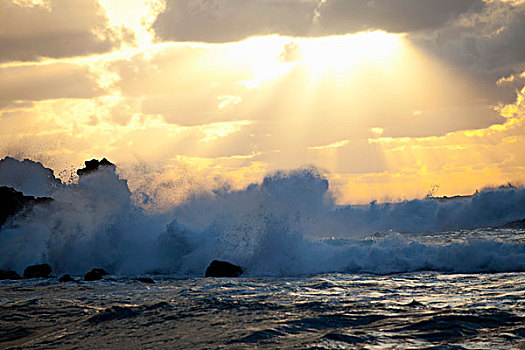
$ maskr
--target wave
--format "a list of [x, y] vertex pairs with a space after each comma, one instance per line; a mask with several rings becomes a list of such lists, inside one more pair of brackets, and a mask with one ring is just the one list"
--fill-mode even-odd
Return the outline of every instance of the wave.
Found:
[[[525, 244], [518, 240], [498, 240], [470, 231], [468, 238], [456, 240], [452, 243], [417, 239], [424, 232], [455, 231], [502, 224], [525, 217], [525, 189], [510, 186], [483, 190], [476, 195], [452, 200], [418, 199], [396, 203], [371, 203], [365, 206], [336, 206], [329, 190], [329, 183], [314, 167], [270, 174], [261, 182], [236, 191], [225, 188], [205, 193], [199, 192], [161, 214], [145, 210], [133, 199], [142, 197], [130, 191], [126, 180], [121, 179], [113, 166], [103, 166], [80, 177], [77, 182], [63, 183], [54, 176], [53, 171], [36, 162], [6, 158], [0, 161], [0, 186], [10, 186], [29, 195], [53, 197], [53, 203], [35, 206], [29, 214], [13, 217], [0, 228], [0, 268], [22, 271], [26, 265], [47, 262], [58, 273], [82, 274], [94, 267], [102, 267], [115, 274], [130, 275], [153, 273], [181, 276], [202, 276], [207, 265], [214, 259], [227, 260], [240, 265], [252, 276], [288, 276], [335, 272], [377, 273], [382, 274], [426, 270], [453, 272], [484, 272], [525, 271]], [[369, 236], [378, 231], [386, 234]], [[398, 232], [413, 232], [409, 236]]]

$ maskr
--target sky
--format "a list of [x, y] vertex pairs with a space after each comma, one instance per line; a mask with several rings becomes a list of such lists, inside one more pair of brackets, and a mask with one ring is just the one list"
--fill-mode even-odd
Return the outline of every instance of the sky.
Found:
[[115, 163], [133, 190], [146, 185], [157, 190], [175, 188], [182, 192], [219, 186], [240, 189], [276, 171], [316, 166], [330, 182], [330, 188], [338, 203], [366, 203], [372, 200], [389, 201], [444, 195], [469, 194], [483, 187], [525, 182], [525, 0], [0, 0], [0, 155], [39, 161], [67, 181], [86, 159], [106, 157]]

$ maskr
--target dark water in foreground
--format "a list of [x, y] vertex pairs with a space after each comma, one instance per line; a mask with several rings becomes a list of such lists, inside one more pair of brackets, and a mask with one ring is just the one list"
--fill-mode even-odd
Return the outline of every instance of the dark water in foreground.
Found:
[[184, 279], [157, 279], [157, 285], [148, 285], [128, 279], [60, 284], [53, 280], [0, 281], [0, 348], [27, 349], [54, 348], [117, 348], [121, 349], [142, 348], [304, 348], [327, 349], [350, 348], [387, 349], [525, 349], [525, 273], [471, 274], [447, 274], [431, 272], [420, 272], [397, 275], [330, 274], [299, 278]]

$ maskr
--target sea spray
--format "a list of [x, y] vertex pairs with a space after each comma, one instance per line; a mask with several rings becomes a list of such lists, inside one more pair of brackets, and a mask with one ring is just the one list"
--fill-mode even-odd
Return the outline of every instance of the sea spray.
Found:
[[[80, 177], [76, 183], [64, 184], [55, 178], [52, 171], [35, 162], [6, 158], [0, 162], [0, 184], [38, 195], [45, 194], [55, 199], [50, 205], [36, 207], [27, 215], [12, 218], [0, 231], [0, 268], [21, 271], [29, 264], [48, 262], [56, 273], [82, 274], [94, 267], [102, 267], [114, 274], [129, 275], [156, 273], [177, 276], [201, 276], [209, 262], [215, 259], [230, 261], [243, 267], [249, 276], [288, 276], [334, 272], [364, 272], [381, 274], [425, 270], [458, 272], [525, 271], [525, 246], [522, 240], [495, 240], [486, 235], [472, 236], [472, 230], [464, 238], [442, 243], [418, 239], [425, 232], [468, 229], [505, 223], [525, 217], [525, 189], [509, 187], [484, 190], [471, 197], [452, 200], [427, 199], [362, 206], [336, 206], [329, 190], [329, 183], [314, 167], [270, 174], [261, 182], [236, 191], [225, 188], [212, 192], [199, 192], [161, 214], [144, 210], [132, 199], [137, 197], [115, 171], [115, 167], [104, 167]], [[369, 236], [378, 230], [384, 234]], [[395, 232], [412, 232], [411, 236]], [[334, 236], [338, 239], [322, 239]]]

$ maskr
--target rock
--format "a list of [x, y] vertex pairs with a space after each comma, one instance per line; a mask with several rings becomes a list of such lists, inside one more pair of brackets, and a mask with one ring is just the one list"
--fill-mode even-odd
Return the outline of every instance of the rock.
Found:
[[0, 270], [0, 280], [18, 280], [23, 278], [16, 272], [11, 270], [10, 270]]
[[66, 274], [64, 275], [59, 278], [59, 282], [64, 283], [68, 282], [72, 282], [76, 281], [68, 274]]
[[98, 159], [93, 159], [89, 161], [85, 161], [85, 168], [79, 169], [78, 168], [77, 173], [79, 176], [83, 176], [93, 172], [99, 169], [100, 166], [111, 167], [115, 168], [115, 165], [107, 160], [108, 159], [104, 158], [100, 161], [96, 160]]
[[49, 278], [52, 271], [51, 266], [47, 264], [40, 264], [36, 265], [33, 265], [29, 266], [25, 269], [23, 274], [25, 279], [26, 278]]
[[144, 283], [151, 284], [155, 284], [155, 281], [153, 279], [146, 277], [138, 277], [140, 278], [136, 278], [133, 280], [138, 281]]
[[236, 265], [223, 261], [213, 260], [206, 270], [205, 277], [238, 277], [243, 274], [242, 268]]
[[426, 307], [425, 305], [420, 302], [416, 301], [418, 300], [413, 299], [410, 303], [406, 304], [406, 306], [413, 307]]
[[495, 228], [504, 229], [525, 229], [525, 219], [523, 219], [521, 220], [513, 221], [497, 227]]
[[104, 277], [99, 273], [93, 270], [85, 274], [84, 279], [84, 281], [93, 281], [100, 280]]
[[92, 281], [101, 280], [103, 277], [104, 276], [109, 274], [103, 269], [101, 268], [94, 268], [84, 276], [84, 281]]
[[90, 271], [94, 271], [98, 273], [103, 276], [108, 275], [110, 274], [102, 268], [95, 268]]
[[26, 196], [21, 192], [17, 191], [13, 188], [4, 186], [0, 186], [0, 228], [6, 222], [8, 218], [15, 215], [19, 213], [25, 213], [31, 209], [34, 205], [39, 204], [44, 204], [53, 201], [53, 199], [48, 197], [44, 197], [36, 198], [32, 196]]
[[461, 200], [470, 199], [474, 197], [474, 195], [455, 195], [457, 196], [447, 197], [449, 196], [435, 197], [428, 197], [427, 195], [427, 199], [433, 200], [437, 200], [440, 202], [445, 202], [456, 201]]

